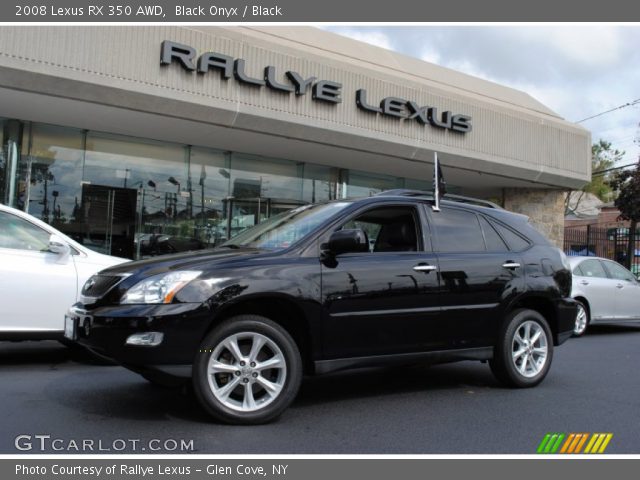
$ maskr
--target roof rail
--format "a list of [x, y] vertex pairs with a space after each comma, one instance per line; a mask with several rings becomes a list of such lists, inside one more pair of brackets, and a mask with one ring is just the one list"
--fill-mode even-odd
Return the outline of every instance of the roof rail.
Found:
[[[442, 198], [449, 201], [461, 203], [472, 204], [489, 208], [502, 209], [499, 205], [489, 201], [476, 198], [450, 194], [445, 194]], [[418, 197], [429, 197], [433, 198], [433, 192], [429, 191], [425, 191], [405, 189], [394, 189], [390, 190], [386, 190], [375, 195], [378, 196], [395, 196]]]

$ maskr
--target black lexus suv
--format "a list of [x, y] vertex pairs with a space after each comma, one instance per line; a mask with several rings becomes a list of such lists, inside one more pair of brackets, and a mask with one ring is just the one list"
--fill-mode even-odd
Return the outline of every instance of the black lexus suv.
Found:
[[300, 207], [272, 218], [244, 232], [215, 249], [169, 255], [115, 266], [96, 274], [83, 287], [81, 302], [71, 307], [66, 320], [66, 336], [161, 385], [191, 379], [197, 397], [205, 410], [220, 421], [245, 424], [266, 422], [278, 416], [294, 400], [304, 374], [321, 374], [349, 368], [422, 362], [435, 363], [469, 360], [487, 361], [498, 380], [511, 387], [532, 387], [543, 380], [552, 364], [553, 348], [571, 337], [577, 308], [570, 296], [571, 274], [564, 254], [529, 224], [527, 218], [489, 203], [463, 197], [445, 196], [437, 212], [430, 193], [395, 189], [364, 199], [334, 201]]

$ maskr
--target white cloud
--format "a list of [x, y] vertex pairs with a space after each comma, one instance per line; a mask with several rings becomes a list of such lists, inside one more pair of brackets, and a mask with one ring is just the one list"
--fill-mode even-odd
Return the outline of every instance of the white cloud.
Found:
[[485, 71], [480, 68], [476, 63], [471, 61], [467, 59], [454, 59], [449, 61], [442, 64], [441, 65], [446, 67], [475, 77], [494, 82], [498, 82], [497, 78], [489, 74]]
[[435, 64], [441, 65], [441, 56], [439, 52], [435, 49], [431, 47], [426, 47], [422, 52], [420, 57], [423, 61]]
[[513, 29], [513, 35], [520, 36], [525, 40], [545, 46], [549, 49], [557, 51], [572, 61], [576, 61], [591, 66], [604, 66], [616, 63], [620, 60], [624, 48], [620, 27], [608, 26], [559, 26], [555, 27], [529, 27]]
[[335, 33], [372, 45], [391, 50], [393, 50], [392, 42], [389, 36], [382, 32], [373, 30], [369, 31], [356, 30], [349, 28], [344, 29], [332, 29]]

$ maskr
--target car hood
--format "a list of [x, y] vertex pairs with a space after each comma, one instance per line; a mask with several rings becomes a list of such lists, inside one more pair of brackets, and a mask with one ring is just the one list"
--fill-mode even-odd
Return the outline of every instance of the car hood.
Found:
[[134, 276], [138, 279], [175, 270], [187, 270], [191, 269], [208, 270], [223, 262], [229, 261], [242, 257], [253, 256], [263, 254], [273, 254], [273, 252], [251, 248], [239, 248], [235, 249], [225, 248], [217, 248], [196, 251], [184, 252], [175, 254], [163, 255], [147, 259], [129, 262], [113, 266], [101, 271], [101, 274], [125, 274]]
[[83, 260], [82, 259], [83, 263], [95, 265], [98, 268], [107, 268], [113, 266], [122, 264], [127, 262], [131, 262], [131, 260], [126, 258], [119, 257], [102, 254], [92, 251], [88, 251], [90, 252], [86, 252], [86, 256]]

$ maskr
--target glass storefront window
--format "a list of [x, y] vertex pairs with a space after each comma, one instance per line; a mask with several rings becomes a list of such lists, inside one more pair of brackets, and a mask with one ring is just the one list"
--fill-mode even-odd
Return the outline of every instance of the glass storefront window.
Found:
[[338, 181], [338, 169], [334, 168], [311, 164], [304, 164], [303, 170], [302, 191], [302, 200], [306, 203], [316, 203], [336, 199], [336, 192]]
[[228, 226], [229, 232], [232, 237], [270, 217], [279, 213], [304, 204], [302, 197], [302, 164], [297, 162], [232, 153], [231, 157], [230, 182], [230, 191], [231, 203], [228, 216], [230, 220]]
[[347, 190], [347, 197], [351, 198], [371, 196], [381, 192], [385, 190], [389, 190], [399, 188], [404, 188], [404, 182], [402, 178], [395, 177], [387, 175], [370, 173], [352, 170], [348, 171]]
[[7, 190], [8, 182], [6, 158], [6, 147], [4, 139], [5, 119], [0, 118], [0, 203], [4, 203], [7, 202]]
[[81, 230], [82, 216], [80, 211], [82, 170], [84, 153], [83, 144], [83, 132], [80, 130], [41, 124], [34, 124], [24, 130], [17, 189], [17, 206], [32, 215], [73, 236]]
[[193, 191], [188, 166], [188, 148], [181, 145], [89, 132], [87, 136], [83, 184], [83, 202], [91, 209], [92, 229], [87, 236], [94, 246], [111, 254], [126, 257], [138, 257], [172, 252], [179, 249], [203, 248], [193, 237]]
[[193, 208], [196, 234], [197, 238], [208, 247], [219, 245], [227, 239], [227, 199], [229, 195], [231, 177], [229, 170], [230, 154], [219, 151], [195, 147], [191, 147], [189, 168], [194, 200]]
[[[49, 223], [87, 247], [103, 253], [130, 258], [141, 258], [168, 253], [214, 247], [273, 216], [300, 206], [345, 197], [369, 196], [384, 190], [397, 188], [430, 189], [430, 182], [312, 164], [138, 138], [0, 118], [0, 198], [6, 201], [9, 184], [13, 193], [11, 200], [16, 206]], [[14, 174], [8, 174], [8, 143], [13, 145]]]
[[420, 180], [408, 178], [404, 178], [404, 188], [412, 190], [427, 191], [431, 191], [433, 188], [433, 182], [426, 180]]
[[302, 194], [302, 184], [300, 166], [297, 162], [238, 154], [234, 153], [232, 157], [231, 172], [231, 195], [235, 198], [264, 198], [301, 200]]

